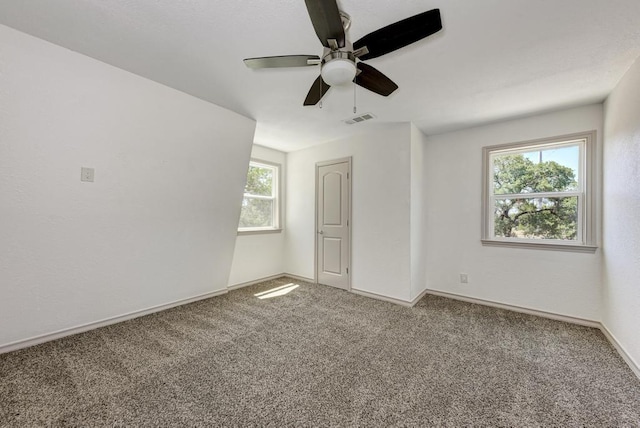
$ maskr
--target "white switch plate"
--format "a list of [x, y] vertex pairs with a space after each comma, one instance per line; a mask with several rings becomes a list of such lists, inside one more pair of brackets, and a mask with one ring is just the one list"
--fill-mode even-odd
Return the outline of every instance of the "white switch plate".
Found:
[[462, 273], [460, 275], [460, 283], [467, 284], [468, 282], [468, 274]]
[[94, 176], [95, 172], [94, 168], [81, 167], [81, 181], [86, 182], [94, 182]]

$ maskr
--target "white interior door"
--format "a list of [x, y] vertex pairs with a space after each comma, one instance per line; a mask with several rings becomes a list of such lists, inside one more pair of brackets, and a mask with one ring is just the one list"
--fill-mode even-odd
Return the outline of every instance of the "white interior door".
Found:
[[350, 160], [333, 163], [322, 163], [317, 165], [316, 172], [317, 193], [316, 210], [316, 229], [317, 234], [316, 261], [317, 282], [323, 284], [346, 289], [350, 288], [349, 272], [350, 258], [350, 234], [349, 230], [350, 204]]

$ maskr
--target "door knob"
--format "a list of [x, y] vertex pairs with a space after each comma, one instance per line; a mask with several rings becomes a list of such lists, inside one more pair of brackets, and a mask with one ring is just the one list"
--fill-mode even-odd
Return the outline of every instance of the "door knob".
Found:
[[317, 234], [323, 234], [325, 233], [321, 230], [317, 232], [319, 233]]

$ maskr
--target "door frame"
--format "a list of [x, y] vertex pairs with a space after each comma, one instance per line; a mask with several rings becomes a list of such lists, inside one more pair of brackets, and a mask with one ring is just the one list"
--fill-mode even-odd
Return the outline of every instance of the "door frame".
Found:
[[352, 180], [353, 176], [352, 171], [352, 156], [319, 162], [315, 163], [315, 188], [314, 211], [314, 283], [318, 285], [318, 207], [319, 185], [319, 168], [341, 163], [347, 163], [347, 171], [348, 175], [347, 179], [348, 201], [347, 213], [348, 235], [348, 247], [347, 251], [348, 263], [348, 272], [347, 276], [348, 282], [348, 286], [347, 291], [351, 291], [352, 285], [351, 277], [352, 277], [351, 251], [352, 245]]

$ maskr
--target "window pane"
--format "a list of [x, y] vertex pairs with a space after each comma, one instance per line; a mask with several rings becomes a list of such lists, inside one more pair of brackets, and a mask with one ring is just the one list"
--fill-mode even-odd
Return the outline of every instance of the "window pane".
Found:
[[273, 190], [274, 168], [269, 167], [255, 166], [251, 165], [249, 168], [247, 176], [247, 180], [244, 192], [246, 194], [265, 196], [273, 196]]
[[577, 240], [578, 197], [560, 197], [558, 198], [496, 199], [494, 207], [494, 237], [503, 237], [537, 239]]
[[254, 199], [245, 197], [242, 204], [239, 228], [266, 227], [274, 227], [273, 218], [273, 214], [274, 200], [265, 199]]
[[579, 156], [579, 145], [574, 146], [537, 150], [516, 154], [493, 155], [493, 184], [494, 194], [507, 194], [574, 191], [578, 189]]
[[572, 145], [574, 146], [554, 147], [539, 150], [535, 150], [530, 152], [524, 153], [524, 156], [531, 160], [532, 162], [537, 163], [554, 162], [560, 165], [571, 169], [578, 181], [580, 153], [580, 145]]

